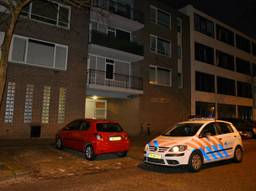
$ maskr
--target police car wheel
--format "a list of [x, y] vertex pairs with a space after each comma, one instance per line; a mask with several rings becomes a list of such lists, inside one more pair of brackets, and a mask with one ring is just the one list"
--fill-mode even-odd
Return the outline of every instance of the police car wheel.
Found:
[[62, 142], [60, 138], [57, 138], [55, 145], [58, 150], [59, 148], [59, 150], [63, 148], [63, 146]]
[[84, 154], [86, 159], [91, 161], [95, 159], [96, 156], [95, 155], [94, 150], [92, 145], [87, 145], [85, 148], [85, 153]]
[[203, 161], [201, 153], [200, 153], [196, 151], [192, 153], [189, 159], [189, 170], [192, 172], [196, 172], [200, 170], [203, 164]]
[[234, 152], [234, 156], [233, 161], [238, 163], [242, 161], [243, 156], [243, 152], [241, 147], [239, 146], [237, 146]]

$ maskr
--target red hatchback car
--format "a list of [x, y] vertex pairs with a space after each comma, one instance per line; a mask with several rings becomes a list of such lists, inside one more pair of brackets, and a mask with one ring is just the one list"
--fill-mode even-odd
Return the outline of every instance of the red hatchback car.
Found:
[[56, 147], [59, 149], [66, 147], [74, 149], [85, 153], [85, 158], [89, 160], [93, 160], [96, 156], [100, 154], [111, 153], [116, 153], [120, 156], [126, 156], [129, 149], [130, 142], [128, 138], [128, 135], [121, 127], [117, 122], [106, 120], [83, 119], [79, 119], [73, 121], [68, 124], [57, 133], [56, 138]]

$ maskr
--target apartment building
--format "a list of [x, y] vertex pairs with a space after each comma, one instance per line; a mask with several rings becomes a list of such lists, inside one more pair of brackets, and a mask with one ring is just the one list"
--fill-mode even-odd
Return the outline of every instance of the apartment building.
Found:
[[88, 50], [87, 79], [86, 104], [86, 109], [85, 116], [89, 118], [103, 118], [116, 120], [120, 122], [124, 129], [132, 135], [136, 135], [142, 132], [144, 133], [149, 130], [159, 132], [167, 128], [176, 122], [185, 118], [189, 115], [190, 101], [190, 82], [189, 47], [189, 21], [187, 16], [173, 9], [167, 4], [162, 3], [158, 1], [135, 1], [131, 0], [127, 1], [95, 0], [90, 12], [90, 30]]
[[[131, 0], [93, 0], [90, 10], [78, 9], [62, 4], [62, 1], [44, 1], [39, 0], [33, 2], [23, 10], [15, 31], [10, 52], [7, 84], [1, 112], [0, 131], [0, 138], [6, 138], [53, 137], [57, 130], [73, 119], [84, 118], [109, 119], [119, 121], [123, 128], [131, 135], [150, 132], [160, 132], [178, 121], [185, 120], [190, 113], [190, 60], [189, 17], [173, 9], [169, 4], [154, 0], [135, 1]], [[5, 33], [0, 32], [0, 41]], [[3, 25], [0, 29], [3, 32]]]
[[[9, 62], [6, 89], [0, 115], [0, 138], [6, 139], [15, 138], [21, 138], [40, 137], [44, 138], [49, 137], [53, 138], [59, 128], [64, 126], [64, 124], [75, 118], [80, 118], [84, 117], [84, 98], [86, 94], [86, 68], [88, 41], [89, 11], [85, 9], [76, 9], [62, 3], [62, 1], [42, 1], [38, 0], [31, 3], [23, 10], [16, 27], [11, 46], [9, 57]], [[3, 39], [4, 33], [0, 32], [0, 44]], [[0, 31], [3, 31], [5, 25], [0, 25]], [[0, 10], [5, 11], [2, 7]]]
[[206, 115], [214, 115], [220, 117], [237, 117], [245, 119], [255, 119], [256, 115], [255, 110], [253, 87], [255, 86], [254, 76], [256, 71], [256, 40], [247, 35], [200, 11], [191, 5], [188, 5], [179, 10], [190, 17], [190, 39], [191, 61], [191, 114]]

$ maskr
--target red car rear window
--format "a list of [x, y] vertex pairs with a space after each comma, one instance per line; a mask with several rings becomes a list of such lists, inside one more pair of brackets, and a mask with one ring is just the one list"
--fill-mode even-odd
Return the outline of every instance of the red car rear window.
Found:
[[96, 126], [98, 132], [122, 132], [123, 130], [119, 124], [117, 123], [97, 123]]

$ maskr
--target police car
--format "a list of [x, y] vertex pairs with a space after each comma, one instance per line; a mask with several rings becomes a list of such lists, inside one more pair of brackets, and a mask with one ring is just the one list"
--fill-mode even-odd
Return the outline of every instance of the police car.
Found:
[[199, 171], [203, 164], [228, 159], [232, 159], [236, 162], [241, 162], [243, 155], [243, 147], [240, 134], [232, 124], [232, 123], [220, 120], [211, 119], [202, 119], [195, 119], [179, 123], [175, 127], [168, 130], [145, 145], [144, 158], [144, 162], [147, 163], [159, 165], [172, 166], [187, 165], [191, 171]]

